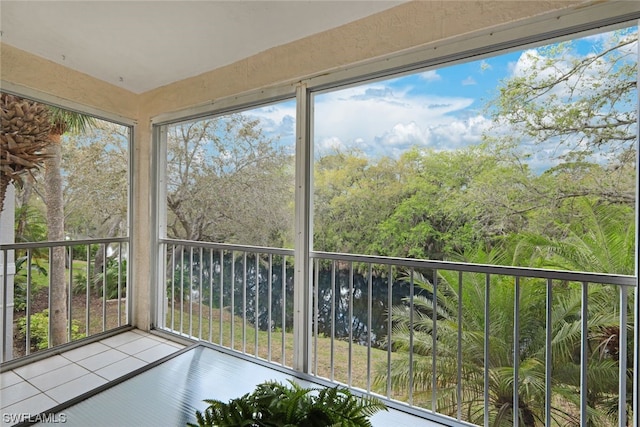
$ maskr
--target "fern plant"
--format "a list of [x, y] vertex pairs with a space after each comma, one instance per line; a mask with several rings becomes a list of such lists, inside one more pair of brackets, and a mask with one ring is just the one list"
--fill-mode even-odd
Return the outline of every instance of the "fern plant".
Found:
[[337, 386], [332, 388], [304, 388], [291, 380], [289, 386], [273, 381], [269, 381], [258, 385], [253, 392], [232, 400], [227, 403], [217, 400], [204, 400], [209, 405], [204, 412], [196, 411], [197, 424], [187, 424], [191, 427], [234, 427], [238, 426], [257, 427], [323, 427], [330, 426], [353, 427], [371, 427], [369, 417], [380, 410], [387, 410], [386, 406], [379, 400], [372, 397], [359, 397], [354, 395], [346, 388]]

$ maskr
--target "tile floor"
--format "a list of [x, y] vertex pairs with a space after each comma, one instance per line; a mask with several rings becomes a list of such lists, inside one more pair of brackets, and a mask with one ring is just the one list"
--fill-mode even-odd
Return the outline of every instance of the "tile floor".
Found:
[[184, 345], [135, 329], [32, 363], [0, 374], [0, 408], [2, 426], [13, 424], [5, 414], [36, 414], [51, 408], [143, 366], [184, 348]]

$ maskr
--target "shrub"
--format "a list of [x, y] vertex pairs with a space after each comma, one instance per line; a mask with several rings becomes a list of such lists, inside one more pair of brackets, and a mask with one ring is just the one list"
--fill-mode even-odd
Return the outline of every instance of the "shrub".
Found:
[[[30, 315], [30, 344], [32, 348], [39, 350], [48, 348], [48, 336], [49, 328], [48, 309], [46, 309], [41, 312]], [[78, 323], [75, 319], [72, 323], [72, 340], [76, 340], [85, 337], [85, 334], [79, 332], [80, 327]], [[26, 338], [26, 317], [23, 317], [17, 320], [20, 333]]]
[[204, 413], [196, 411], [197, 424], [187, 424], [192, 427], [264, 426], [274, 427], [278, 426], [323, 427], [337, 425], [345, 427], [371, 426], [368, 417], [381, 410], [386, 410], [386, 406], [379, 400], [371, 397], [357, 397], [344, 387], [322, 388], [304, 388], [290, 380], [291, 387], [275, 382], [266, 382], [258, 385], [254, 392], [232, 400], [227, 403], [217, 400], [204, 400], [209, 404]]

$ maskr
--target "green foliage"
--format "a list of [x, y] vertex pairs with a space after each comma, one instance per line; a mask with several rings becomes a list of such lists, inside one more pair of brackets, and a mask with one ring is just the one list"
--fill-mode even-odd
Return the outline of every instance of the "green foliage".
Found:
[[[47, 349], [49, 346], [48, 338], [49, 328], [49, 322], [48, 309], [46, 309], [41, 312], [30, 315], [30, 345], [37, 350]], [[79, 321], [73, 320], [71, 327], [71, 334], [72, 340], [77, 340], [85, 337], [85, 334], [80, 332]], [[18, 327], [21, 334], [26, 337], [27, 326], [26, 317], [18, 318]]]
[[126, 296], [126, 287], [123, 285], [126, 284], [127, 264], [126, 260], [122, 260], [121, 264], [116, 258], [107, 258], [106, 265], [106, 271], [98, 271], [93, 277], [93, 283], [100, 296], [103, 296], [102, 286], [106, 286], [104, 293], [107, 299], [113, 299], [118, 298], [118, 291], [120, 285], [120, 296], [122, 297]]
[[263, 131], [260, 121], [245, 114], [230, 114], [223, 116], [170, 126], [167, 133], [167, 232], [170, 237], [197, 240], [265, 246], [279, 246], [292, 243], [293, 203], [294, 182], [292, 153]]
[[636, 240], [634, 211], [630, 206], [605, 204], [583, 198], [575, 201], [576, 219], [569, 223], [556, 225], [560, 233], [556, 236], [544, 236], [526, 233], [513, 235], [510, 239], [516, 245], [519, 252], [529, 254], [529, 265], [533, 264], [540, 267], [578, 271], [594, 271], [599, 273], [633, 275], [636, 261], [634, 255]]
[[571, 41], [546, 46], [524, 52], [528, 68], [502, 83], [499, 96], [490, 104], [495, 119], [508, 123], [516, 129], [515, 135], [533, 137], [537, 142], [556, 141], [561, 148], [569, 148], [569, 158], [579, 155], [587, 155], [602, 147], [631, 148], [636, 141], [637, 101], [636, 81], [637, 77], [637, 59], [631, 47], [638, 41], [637, 30], [632, 28], [611, 33], [597, 41], [592, 41], [593, 51], [588, 55], [580, 55], [577, 51], [577, 42]]
[[[413, 352], [413, 378], [409, 377], [408, 358], [400, 358], [392, 364], [390, 380], [393, 388], [401, 392], [407, 390], [411, 380], [417, 390], [432, 390], [433, 357], [435, 353], [438, 394], [436, 411], [454, 416], [459, 403], [472, 423], [483, 424], [483, 419], [484, 387], [485, 362], [489, 367], [490, 427], [513, 426], [514, 369], [513, 350], [515, 346], [513, 328], [516, 290], [513, 277], [494, 274], [490, 276], [489, 347], [489, 361], [484, 360], [485, 297], [487, 290], [487, 275], [464, 273], [462, 277], [463, 286], [458, 286], [460, 278], [457, 272], [438, 269], [436, 301], [434, 280], [417, 274], [413, 277], [416, 288], [427, 292], [390, 309], [393, 322], [391, 346], [398, 352]], [[608, 425], [617, 415], [617, 411], [609, 412], [611, 396], [616, 396], [618, 384], [618, 358], [625, 356], [630, 364], [633, 359], [633, 348], [620, 349], [614, 344], [618, 341], [620, 310], [625, 309], [632, 313], [632, 307], [619, 307], [617, 292], [609, 286], [589, 286], [588, 347], [589, 407], [590, 425]], [[521, 279], [519, 290], [519, 328], [518, 415], [523, 426], [537, 426], [544, 416], [546, 329], [545, 317], [546, 297], [546, 282], [541, 279]], [[551, 414], [557, 425], [568, 425], [574, 422], [580, 406], [576, 393], [580, 386], [580, 363], [582, 288], [579, 283], [568, 283], [554, 288], [551, 310], [552, 315], [553, 394], [562, 398], [552, 401]], [[481, 264], [513, 265], [521, 247], [511, 247], [511, 250], [471, 251], [463, 261]], [[458, 344], [462, 344], [462, 401], [457, 398], [457, 358]], [[376, 379], [377, 384], [387, 384], [386, 369], [382, 369]], [[434, 348], [434, 314], [437, 319], [437, 342]], [[627, 327], [632, 328], [633, 320], [629, 320]], [[458, 327], [463, 336], [458, 340]]]
[[482, 228], [477, 223], [476, 204], [470, 205], [466, 195], [478, 175], [495, 168], [498, 160], [474, 147], [462, 150], [439, 152], [415, 148], [405, 153], [397, 161], [387, 157], [373, 160], [358, 152], [339, 152], [317, 159], [314, 174], [315, 189], [314, 214], [314, 244], [318, 250], [406, 257], [441, 259], [448, 253], [462, 251], [484, 238]]
[[34, 276], [38, 275], [46, 278], [47, 274], [47, 270], [42, 266], [40, 264], [37, 258], [32, 258], [32, 263], [30, 266], [27, 264], [28, 258], [27, 256], [21, 256], [15, 261], [16, 273], [14, 277], [14, 311], [26, 310], [27, 294], [27, 269], [31, 268], [31, 275], [32, 279], [31, 286], [31, 299], [37, 291], [43, 287], [46, 287], [47, 284], [39, 280], [34, 280]]
[[[41, 211], [34, 206], [30, 205], [25, 205], [15, 208], [15, 218], [16, 242], [34, 242], [46, 240], [47, 234], [46, 219]], [[38, 254], [44, 254], [46, 251], [41, 250], [35, 252]]]
[[276, 382], [266, 382], [258, 385], [253, 392], [225, 403], [218, 400], [204, 400], [210, 405], [204, 412], [196, 411], [197, 424], [187, 424], [191, 426], [232, 427], [238, 426], [265, 427], [283, 427], [288, 426], [313, 427], [341, 426], [345, 427], [372, 426], [368, 418], [380, 410], [386, 410], [386, 406], [377, 399], [370, 397], [357, 397], [344, 387], [322, 388], [304, 388], [290, 380], [290, 387]]

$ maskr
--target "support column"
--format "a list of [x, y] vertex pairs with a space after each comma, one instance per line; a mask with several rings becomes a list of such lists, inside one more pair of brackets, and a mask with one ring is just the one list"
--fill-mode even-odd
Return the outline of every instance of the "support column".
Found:
[[310, 372], [312, 343], [312, 289], [313, 285], [310, 258], [310, 251], [312, 247], [312, 209], [311, 205], [312, 195], [312, 178], [311, 167], [313, 158], [311, 140], [311, 103], [306, 85], [300, 84], [297, 89], [296, 146], [295, 201], [296, 210], [295, 215], [295, 261], [294, 284], [294, 344], [293, 369], [306, 373]]
[[[0, 347], [0, 363], [13, 359], [13, 322], [14, 300], [15, 255], [14, 251], [0, 251], [0, 284], [2, 287], [2, 292], [0, 292], [0, 319], [2, 319], [2, 333]], [[4, 209], [0, 214], [0, 244], [13, 244], [15, 240], [14, 217], [15, 219], [15, 190], [12, 183], [7, 188], [5, 195], [4, 205]], [[7, 259], [4, 259], [6, 253]]]
[[131, 238], [132, 278], [131, 282], [130, 323], [141, 330], [149, 330], [154, 322], [151, 315], [152, 311], [152, 286], [156, 286], [152, 281], [152, 256], [156, 255], [156, 250], [152, 247], [151, 238], [153, 232], [152, 227], [151, 197], [150, 192], [151, 186], [151, 150], [152, 140], [150, 120], [146, 118], [140, 120], [134, 128], [132, 155], [132, 190], [133, 194], [131, 200], [132, 217]]

